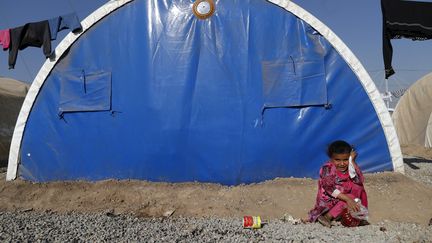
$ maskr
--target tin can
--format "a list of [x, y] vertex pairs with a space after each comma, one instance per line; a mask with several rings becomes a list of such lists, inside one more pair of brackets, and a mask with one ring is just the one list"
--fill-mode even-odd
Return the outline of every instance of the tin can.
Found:
[[260, 216], [244, 216], [243, 221], [243, 228], [258, 229], [262, 227], [262, 224]]

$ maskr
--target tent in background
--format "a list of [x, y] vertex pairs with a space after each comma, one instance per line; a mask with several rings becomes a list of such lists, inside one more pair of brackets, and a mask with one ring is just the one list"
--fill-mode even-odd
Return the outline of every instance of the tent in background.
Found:
[[26, 94], [29, 88], [28, 84], [13, 79], [2, 77], [0, 77], [0, 167], [6, 167], [9, 154], [9, 150], [12, 137], [17, 118]]
[[425, 147], [430, 148], [432, 147], [432, 112], [431, 115], [429, 117], [426, 130], [425, 139]]
[[255, 1], [205, 1], [163, 0], [154, 1], [138, 0], [119, 0], [109, 2], [82, 21], [83, 32], [79, 34], [69, 33], [56, 49], [57, 59], [47, 60], [32, 84], [15, 129], [9, 161], [7, 179], [21, 178], [34, 181], [68, 180], [135, 179], [172, 182], [196, 181], [221, 183], [229, 185], [257, 182], [278, 177], [316, 177], [321, 164], [328, 159], [325, 152], [327, 145], [334, 140], [343, 139], [355, 145], [359, 153], [358, 162], [365, 172], [393, 170], [403, 172], [402, 158], [398, 141], [389, 115], [376, 87], [359, 61], [339, 38], [321, 22], [289, 0]]
[[406, 145], [413, 144], [427, 147], [431, 147], [432, 133], [432, 129], [429, 124], [431, 124], [432, 106], [432, 73], [429, 73], [414, 83], [404, 94], [399, 101], [392, 116], [392, 118], [399, 140], [402, 145]]

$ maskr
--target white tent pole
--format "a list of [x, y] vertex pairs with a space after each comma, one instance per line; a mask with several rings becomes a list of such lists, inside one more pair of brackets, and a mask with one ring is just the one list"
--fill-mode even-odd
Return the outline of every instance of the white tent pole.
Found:
[[386, 77], [385, 82], [385, 100], [387, 108], [388, 111], [390, 107], [389, 101], [390, 102], [389, 90], [388, 85], [388, 80]]

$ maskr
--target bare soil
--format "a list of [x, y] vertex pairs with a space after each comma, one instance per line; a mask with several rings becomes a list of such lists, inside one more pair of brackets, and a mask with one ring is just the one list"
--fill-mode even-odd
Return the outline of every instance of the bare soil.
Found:
[[[6, 183], [3, 172], [0, 177], [0, 211], [8, 211], [19, 212], [32, 210], [37, 211], [52, 211], [62, 213], [73, 212], [103, 212], [117, 214], [131, 214], [142, 217], [184, 216], [189, 217], [242, 217], [246, 215], [259, 215], [265, 219], [281, 218], [285, 215], [291, 215], [296, 218], [305, 218], [309, 209], [313, 208], [316, 193], [317, 181], [312, 179], [280, 178], [262, 183], [229, 187], [216, 184], [194, 183], [179, 183], [175, 184], [128, 180], [119, 181], [113, 180], [94, 182], [66, 182], [34, 183], [18, 180]], [[432, 216], [432, 187], [428, 185], [413, 180], [400, 173], [388, 173], [366, 174], [366, 188], [369, 198], [370, 222], [373, 223], [388, 220], [396, 222], [407, 222], [423, 224], [427, 224]]]

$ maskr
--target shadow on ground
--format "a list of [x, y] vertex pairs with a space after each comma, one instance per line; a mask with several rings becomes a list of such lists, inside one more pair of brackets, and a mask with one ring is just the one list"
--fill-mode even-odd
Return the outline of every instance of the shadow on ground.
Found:
[[414, 163], [432, 163], [432, 160], [427, 159], [423, 158], [409, 157], [411, 158], [404, 158], [403, 160], [405, 164], [407, 164], [410, 168], [415, 170], [420, 169], [418, 166], [414, 165]]

